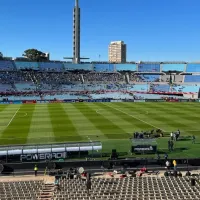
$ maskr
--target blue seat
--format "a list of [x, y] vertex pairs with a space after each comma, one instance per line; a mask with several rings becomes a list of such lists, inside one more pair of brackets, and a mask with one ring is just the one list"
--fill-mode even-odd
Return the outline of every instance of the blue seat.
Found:
[[15, 66], [16, 64], [17, 69], [30, 69], [39, 70], [39, 66], [38, 62], [29, 62], [15, 61]]
[[64, 66], [65, 70], [83, 70], [92, 71], [92, 64], [76, 64], [68, 63], [64, 63]]
[[14, 66], [12, 61], [0, 61], [0, 71], [10, 71], [14, 70]]
[[199, 82], [200, 84], [200, 75], [186, 75], [185, 78], [184, 82]]
[[143, 64], [138, 64], [138, 71], [141, 72], [160, 72], [160, 64], [145, 64], [141, 63]]
[[137, 65], [135, 64], [116, 64], [116, 71], [136, 71], [137, 67]]
[[187, 67], [186, 72], [200, 72], [200, 64], [196, 63], [190, 63], [186, 65], [188, 66]]
[[54, 71], [62, 71], [64, 68], [63, 63], [59, 62], [40, 62], [39, 65], [42, 71], [43, 70], [48, 70], [46, 71], [50, 70], [51, 72], [51, 70]]

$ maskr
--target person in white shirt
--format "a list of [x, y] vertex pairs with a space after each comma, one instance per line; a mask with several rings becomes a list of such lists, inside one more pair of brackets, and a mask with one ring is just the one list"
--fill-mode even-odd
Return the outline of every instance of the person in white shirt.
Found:
[[170, 167], [170, 163], [167, 159], [166, 163], [166, 167], [169, 171]]
[[172, 131], [170, 135], [171, 139], [172, 141], [173, 139], [173, 133]]

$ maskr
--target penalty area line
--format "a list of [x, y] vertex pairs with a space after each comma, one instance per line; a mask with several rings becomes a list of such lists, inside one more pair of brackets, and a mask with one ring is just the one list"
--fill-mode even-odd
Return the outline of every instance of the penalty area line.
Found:
[[129, 116], [144, 123], [148, 125], [157, 129], [159, 129], [165, 132], [166, 132], [166, 131], [156, 126], [154, 126], [154, 125], [147, 122], [141, 119], [139, 119], [139, 118], [129, 114], [117, 108], [111, 106], [104, 103], [101, 103], [111, 108], [116, 110]]
[[6, 127], [8, 127], [13, 120], [16, 115], [20, 109], [21, 108], [17, 109], [17, 110], [14, 114], [10, 121], [9, 122]]

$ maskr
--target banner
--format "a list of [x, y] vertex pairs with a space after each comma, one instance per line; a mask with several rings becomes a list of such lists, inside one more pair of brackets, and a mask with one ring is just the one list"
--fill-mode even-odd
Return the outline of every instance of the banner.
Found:
[[1, 101], [0, 104], [12, 104], [12, 102], [8, 101]]
[[50, 100], [49, 103], [63, 103], [65, 101], [61, 100]]
[[31, 154], [23, 154], [20, 156], [20, 160], [21, 162], [34, 161], [49, 160], [59, 159], [63, 159], [67, 158], [67, 153], [65, 152], [61, 152], [57, 153], [47, 153]]
[[179, 99], [168, 99], [165, 101], [170, 102], [179, 102]]
[[42, 103], [49, 103], [49, 101], [47, 100], [37, 100], [37, 103], [41, 104]]
[[122, 102], [122, 100], [112, 100], [109, 102]]
[[37, 103], [36, 100], [23, 100], [22, 103], [25, 104], [33, 104]]
[[124, 100], [122, 101], [124, 102], [134, 102], [134, 99], [126, 99]]
[[179, 99], [179, 102], [189, 102], [191, 100], [187, 99]]
[[22, 101], [20, 100], [15, 100], [14, 99], [13, 104], [22, 104]]
[[137, 99], [138, 100], [134, 100], [134, 102], [145, 102], [145, 100], [141, 100]]
[[145, 99], [145, 102], [166, 102], [166, 100], [162, 99]]
[[142, 153], [140, 154], [147, 153], [156, 153], [157, 151], [157, 146], [155, 145], [135, 145], [137, 146], [132, 146], [132, 152], [135, 153]]

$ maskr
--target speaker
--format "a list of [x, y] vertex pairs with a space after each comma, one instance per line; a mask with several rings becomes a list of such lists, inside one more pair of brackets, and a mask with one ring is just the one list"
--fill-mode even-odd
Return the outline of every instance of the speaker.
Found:
[[191, 178], [191, 186], [195, 186], [196, 180], [193, 178]]

